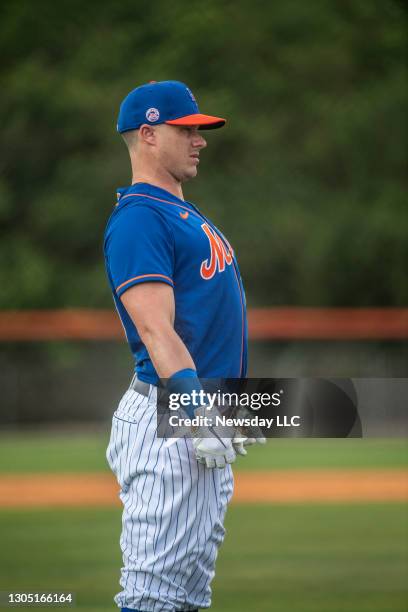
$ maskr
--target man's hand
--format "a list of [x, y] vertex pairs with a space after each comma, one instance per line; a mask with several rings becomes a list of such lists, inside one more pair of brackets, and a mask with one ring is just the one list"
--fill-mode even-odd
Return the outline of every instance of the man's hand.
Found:
[[247, 445], [248, 439], [247, 437], [243, 436], [239, 430], [237, 430], [235, 435], [233, 439], [232, 440], [233, 447], [237, 455], [241, 455], [243, 456], [247, 455], [247, 450], [243, 447]]
[[[237, 455], [245, 456], [247, 453], [246, 447], [257, 443], [261, 444], [265, 444], [266, 440], [261, 429], [255, 426], [230, 428], [226, 427], [218, 427], [214, 426], [215, 421], [214, 417], [219, 414], [219, 410], [215, 407], [209, 409], [205, 407], [201, 407], [195, 413], [196, 416], [206, 416], [209, 427], [199, 427], [193, 431], [193, 444], [196, 451], [196, 455], [198, 462], [206, 465], [211, 468], [216, 467], [224, 468], [227, 463], [231, 463], [235, 461]], [[251, 416], [247, 409], [241, 407], [234, 416], [241, 418]], [[224, 437], [227, 431], [230, 437]]]
[[232, 445], [232, 441], [228, 438], [208, 437], [202, 438], [193, 438], [193, 444], [196, 452], [197, 462], [204, 464], [209, 468], [225, 468], [227, 464], [230, 464], [234, 462], [236, 458], [236, 454]]
[[[247, 452], [244, 447], [253, 445], [257, 443], [262, 445], [266, 443], [266, 439], [260, 427], [253, 425], [248, 426], [240, 426], [236, 428], [235, 434], [233, 440], [233, 445], [237, 453], [246, 456]], [[234, 414], [234, 418], [244, 419], [253, 416], [246, 407], [239, 407]]]
[[250, 438], [246, 437], [241, 428], [237, 428], [236, 433], [232, 441], [233, 447], [237, 455], [241, 455], [243, 456], [247, 455], [247, 451], [245, 447], [258, 443], [261, 444], [266, 444], [266, 438], [262, 436], [255, 438]]
[[204, 464], [209, 468], [225, 468], [227, 464], [233, 463], [236, 459], [236, 455], [231, 438], [224, 435], [230, 433], [231, 428], [221, 427], [215, 425], [216, 421], [215, 417], [220, 415], [216, 407], [210, 409], [204, 405], [195, 411], [195, 416], [206, 418], [208, 425], [196, 428], [192, 428], [193, 443], [196, 453], [197, 462]]

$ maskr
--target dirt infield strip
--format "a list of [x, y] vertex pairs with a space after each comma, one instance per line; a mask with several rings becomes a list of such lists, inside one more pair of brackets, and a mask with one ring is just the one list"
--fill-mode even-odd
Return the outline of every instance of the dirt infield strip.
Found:
[[[330, 502], [334, 503], [343, 502], [408, 501], [408, 470], [396, 469], [382, 470], [293, 470], [262, 472], [236, 472], [233, 503], [253, 503]], [[26, 475], [22, 474], [4, 475], [0, 477], [0, 507], [4, 508], [74, 506], [110, 506], [119, 505], [118, 486], [113, 476], [101, 473], [76, 474], [38, 474]]]

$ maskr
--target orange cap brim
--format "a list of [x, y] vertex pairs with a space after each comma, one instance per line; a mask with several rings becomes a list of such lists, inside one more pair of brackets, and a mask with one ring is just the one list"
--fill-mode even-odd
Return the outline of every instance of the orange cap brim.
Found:
[[225, 125], [226, 121], [225, 119], [218, 117], [201, 114], [197, 113], [197, 114], [188, 115], [177, 119], [165, 121], [166, 124], [183, 126], [187, 126], [198, 125], [200, 129], [214, 129], [219, 128]]

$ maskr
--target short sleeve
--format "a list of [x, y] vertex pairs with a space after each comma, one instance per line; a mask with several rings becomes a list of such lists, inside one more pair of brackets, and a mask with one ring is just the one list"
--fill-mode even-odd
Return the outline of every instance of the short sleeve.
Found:
[[137, 205], [124, 208], [118, 212], [107, 238], [105, 247], [107, 263], [116, 294], [120, 296], [133, 285], [144, 282], [151, 281], [163, 282], [173, 286], [174, 254], [174, 239], [170, 228], [160, 214], [148, 206]]

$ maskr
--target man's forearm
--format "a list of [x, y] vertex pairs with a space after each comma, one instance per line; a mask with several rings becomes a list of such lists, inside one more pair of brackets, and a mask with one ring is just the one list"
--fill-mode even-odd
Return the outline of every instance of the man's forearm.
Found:
[[170, 326], [161, 328], [144, 330], [141, 335], [142, 340], [146, 347], [155, 368], [160, 378], [169, 378], [176, 372], [183, 369], [195, 369], [195, 364], [187, 348], [175, 330]]

